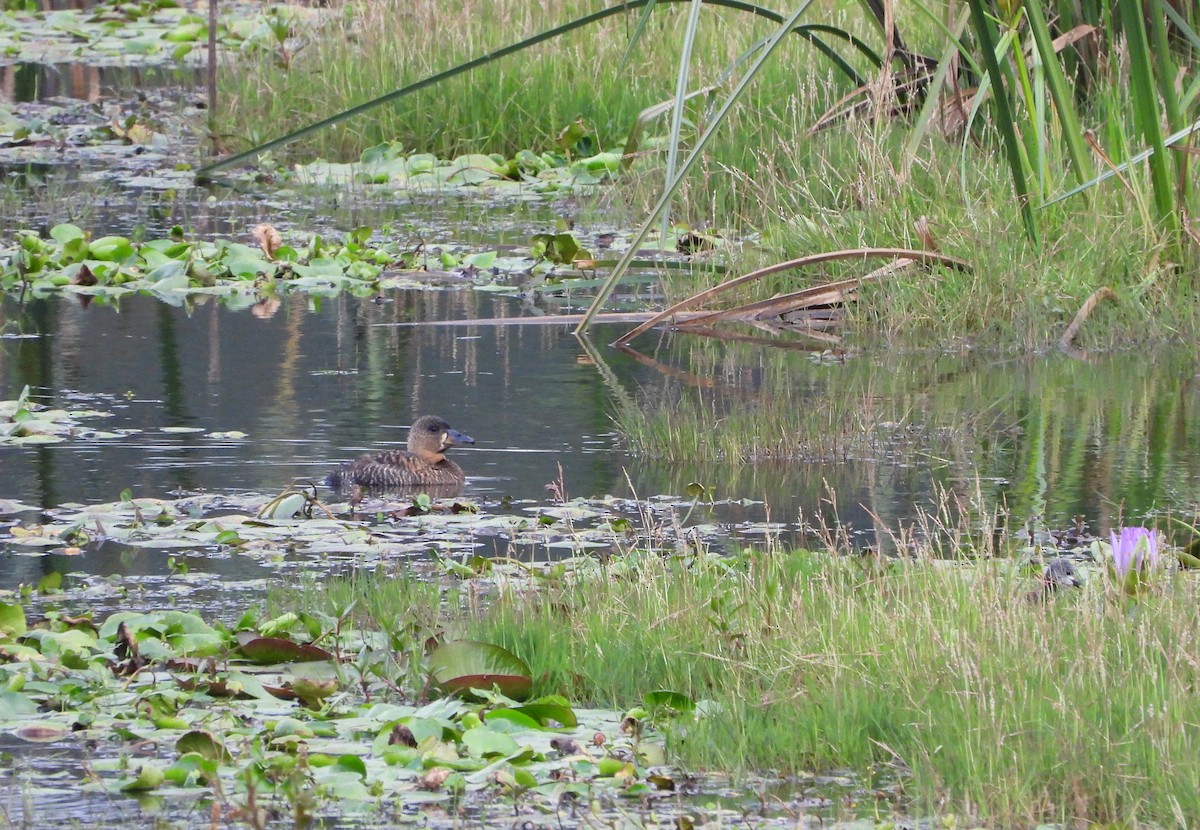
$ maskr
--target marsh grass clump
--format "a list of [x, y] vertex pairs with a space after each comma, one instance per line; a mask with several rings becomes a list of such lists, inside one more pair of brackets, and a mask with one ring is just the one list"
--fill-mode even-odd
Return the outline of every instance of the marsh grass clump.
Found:
[[529, 661], [543, 693], [566, 693], [576, 702], [622, 707], [656, 689], [670, 689], [704, 702], [705, 716], [673, 732], [670, 749], [685, 767], [734, 770], [802, 770], [895, 765], [917, 812], [960, 812], [1005, 827], [1064, 821], [1185, 827], [1184, 817], [1200, 812], [1200, 760], [1194, 753], [1200, 705], [1195, 693], [1200, 646], [1194, 634], [1200, 616], [1195, 580], [1166, 577], [1134, 606], [1096, 578], [1084, 589], [1035, 605], [1024, 600], [1036, 577], [990, 561], [969, 566], [934, 560], [857, 560], [799, 551], [747, 552], [739, 559], [639, 556], [632, 574], [549, 585], [535, 595], [504, 595], [464, 625], [472, 636], [508, 647]]
[[[841, 117], [823, 117], [858, 85], [802, 38], [788, 38], [752, 83], [674, 196], [673, 219], [757, 243], [732, 254], [731, 270], [742, 272], [800, 255], [869, 245], [921, 247], [927, 244], [972, 263], [973, 272], [912, 270], [865, 288], [849, 315], [852, 328], [937, 348], [963, 340], [1017, 350], [1041, 349], [1060, 338], [1086, 299], [1101, 288], [1112, 292], [1078, 336], [1081, 348], [1108, 347], [1126, 340], [1184, 340], [1199, 324], [1187, 274], [1196, 262], [1195, 229], [1183, 234], [1150, 208], [1165, 186], [1141, 165], [1058, 204], [1051, 199], [1073, 187], [1093, 161], [1080, 157], [1079, 123], [1107, 125], [1093, 154], [1119, 161], [1142, 145], [1135, 96], [1126, 72], [1124, 33], [1106, 30], [1105, 58], [1077, 93], [1080, 112], [1060, 124], [1044, 106], [1032, 114], [1017, 106], [1019, 128], [1038, 169], [1028, 199], [1014, 195], [1013, 159], [987, 105], [970, 126], [939, 116], [927, 121], [906, 107], [860, 107]], [[287, 158], [353, 160], [384, 141], [440, 156], [553, 149], [562, 129], [582, 117], [603, 150], [621, 148], [642, 111], [671, 98], [685, 27], [685, 3], [657, 7], [628, 65], [622, 65], [638, 12], [631, 11], [486, 65], [306, 138], [287, 150]], [[595, 4], [572, 2], [547, 5], [498, 0], [483, 14], [476, 2], [408, 3], [388, 0], [378, 3], [349, 2], [307, 34], [307, 45], [283, 66], [269, 52], [245, 56], [222, 74], [224, 142], [231, 149], [245, 149], [596, 10]], [[750, 15], [706, 6], [693, 50], [690, 87], [716, 89], [689, 102], [679, 149], [694, 147], [737, 77], [724, 74], [772, 26]], [[636, 225], [662, 192], [665, 168], [664, 119], [644, 127], [634, 165], [602, 199]], [[928, 12], [897, 8], [897, 23], [917, 53], [943, 55], [953, 8], [936, 3]], [[843, 265], [786, 275], [726, 298], [730, 304], [865, 273], [860, 266]], [[878, 46], [879, 28], [856, 4], [840, 1], [823, 5], [813, 17]], [[672, 302], [713, 284], [705, 278], [675, 273], [664, 278], [664, 294]], [[889, 77], [848, 48], [847, 60], [882, 100]], [[1196, 190], [1180, 186], [1173, 216], [1195, 215]], [[1011, 59], [1024, 66], [1028, 38], [1017, 13]], [[1040, 84], [1030, 100], [1046, 97]], [[978, 85], [966, 72], [960, 84]]]
[[[561, 129], [582, 116], [608, 150], [625, 140], [642, 109], [670, 98], [684, 16], [666, 4], [650, 21], [646, 37], [627, 67], [620, 69], [637, 12], [615, 17], [488, 65], [313, 137], [302, 147], [325, 157], [357, 158], [364, 149], [389, 139], [446, 157], [473, 151], [511, 153], [526, 147], [552, 148]], [[434, 3], [387, 0], [373, 3], [348, 2], [305, 36], [307, 43], [285, 67], [267, 53], [246, 55], [221, 76], [224, 119], [232, 146], [241, 150], [597, 10], [597, 4], [578, 1], [545, 5], [509, 0], [481, 4], [464, 0]], [[770, 27], [747, 15], [713, 11], [697, 50], [697, 76], [710, 82]], [[795, 72], [782, 64], [763, 80], [779, 94], [795, 85]], [[799, 43], [792, 45], [793, 55], [811, 54], [811, 48]]]

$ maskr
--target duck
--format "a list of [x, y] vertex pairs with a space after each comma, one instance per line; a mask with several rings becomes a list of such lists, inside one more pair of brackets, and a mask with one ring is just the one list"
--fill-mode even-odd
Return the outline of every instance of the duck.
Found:
[[342, 465], [328, 476], [325, 483], [336, 489], [354, 485], [376, 489], [409, 489], [421, 487], [432, 487], [444, 491], [459, 490], [465, 482], [465, 474], [460, 466], [446, 457], [444, 452], [451, 446], [476, 443], [473, 438], [452, 428], [445, 419], [432, 415], [426, 415], [419, 418], [410, 428], [406, 450], [392, 450], [364, 455]]
[[1081, 588], [1083, 583], [1073, 562], [1065, 557], [1056, 557], [1044, 564], [1039, 588], [1027, 594], [1027, 600], [1032, 603], [1047, 601], [1058, 592], [1073, 588]]

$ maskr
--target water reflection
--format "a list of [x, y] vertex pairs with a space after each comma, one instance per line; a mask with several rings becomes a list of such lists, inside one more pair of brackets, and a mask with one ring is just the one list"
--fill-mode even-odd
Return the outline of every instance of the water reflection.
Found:
[[0, 64], [0, 103], [23, 103], [44, 101], [55, 98], [66, 98], [92, 102], [127, 94], [130, 89], [144, 90], [183, 86], [196, 87], [202, 77], [199, 69], [173, 66], [145, 67], [98, 66], [83, 63], [60, 63], [18, 62], [10, 64]]
[[[910, 504], [929, 504], [938, 491], [953, 503], [1005, 513], [1018, 524], [1033, 520], [1063, 527], [1080, 515], [1096, 530], [1170, 510], [1190, 516], [1195, 512], [1194, 486], [1200, 469], [1200, 437], [1195, 429], [1197, 388], [1193, 356], [1184, 352], [1095, 356], [1085, 362], [1065, 355], [1012, 359], [974, 353], [934, 356], [879, 352], [870, 357], [824, 359], [789, 352], [697, 341], [622, 420], [650, 424], [634, 444], [647, 443], [650, 454], [663, 453], [662, 446], [681, 448], [679, 458], [776, 460], [770, 464], [711, 463], [695, 471], [740, 494], [761, 486], [743, 477], [775, 477], [782, 493], [803, 494], [778, 506], [808, 510], [829, 490], [829, 506], [842, 505], [847, 497], [890, 526], [911, 516]], [[662, 467], [677, 481], [685, 462]]]
[[[651, 362], [603, 347], [586, 349], [563, 327], [424, 327], [415, 322], [520, 315], [518, 302], [481, 291], [400, 292], [381, 298], [286, 296], [271, 313], [234, 312], [205, 297], [185, 309], [131, 296], [115, 307], [56, 299], [0, 304], [0, 397], [11, 400], [27, 383], [45, 403], [112, 413], [98, 428], [141, 430], [122, 437], [30, 447], [0, 447], [0, 496], [49, 508], [68, 502], [111, 502], [127, 487], [137, 496], [161, 497], [180, 490], [275, 494], [293, 480], [319, 480], [338, 463], [368, 451], [405, 445], [407, 425], [423, 413], [441, 414], [479, 441], [457, 455], [469, 478], [467, 496], [492, 504], [505, 496], [543, 501], [561, 463], [568, 496], [684, 494], [692, 481], [702, 483], [720, 498], [750, 501], [699, 508], [693, 520], [719, 523], [749, 539], [761, 538], [764, 520], [782, 523], [783, 542], [802, 541], [800, 517], [843, 523], [855, 547], [878, 544], [888, 531], [945, 502], [991, 511], [1003, 505], [1020, 525], [1032, 516], [1061, 527], [1083, 514], [1096, 530], [1167, 507], [1190, 513], [1199, 470], [1195, 374], [1189, 355], [1114, 356], [1085, 363], [1063, 357], [1009, 361], [976, 355], [854, 357], [829, 361], [808, 353], [686, 337], [666, 338]], [[612, 421], [635, 413], [646, 425], [636, 459], [623, 454]], [[149, 567], [97, 552], [66, 564], [102, 573]], [[226, 431], [244, 431], [245, 439], [211, 436]]]
[[[571, 465], [587, 479], [579, 485], [590, 492], [612, 480], [611, 428], [602, 391], [588, 366], [576, 362], [579, 345], [560, 330], [486, 327], [424, 329], [391, 324], [458, 317], [518, 313], [516, 305], [479, 292], [402, 292], [382, 302], [344, 297], [328, 300], [289, 296], [274, 316], [262, 319], [203, 302], [189, 311], [142, 299], [124, 300], [118, 310], [94, 304], [85, 310], [70, 300], [33, 301], [21, 309], [5, 300], [6, 332], [42, 335], [0, 340], [0, 395], [11, 398], [27, 383], [47, 402], [74, 407], [86, 405], [114, 413], [102, 427], [142, 429], [142, 434], [105, 442], [3, 450], [0, 463], [7, 496], [46, 505], [107, 497], [126, 485], [139, 495], [158, 495], [179, 488], [274, 492], [293, 478], [320, 478], [336, 463], [368, 450], [404, 444], [407, 424], [419, 413], [442, 413], [476, 436], [481, 446], [461, 452], [476, 492], [529, 497], [556, 475], [556, 458], [574, 459], [586, 444], [597, 459]], [[245, 441], [215, 440], [162, 430], [181, 427], [249, 433]], [[605, 452], [595, 453], [597, 439], [604, 439]]]

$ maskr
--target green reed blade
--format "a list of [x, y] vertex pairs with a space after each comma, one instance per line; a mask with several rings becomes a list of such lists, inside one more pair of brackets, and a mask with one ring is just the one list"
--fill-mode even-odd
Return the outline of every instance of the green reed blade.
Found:
[[1039, 243], [1039, 236], [1032, 209], [1032, 195], [1028, 186], [1020, 142], [1006, 92], [1003, 73], [997, 59], [995, 33], [982, 0], [968, 0], [974, 29], [988, 76], [991, 81], [996, 118], [995, 123], [1002, 136], [1026, 234], [1035, 243]]
[[761, 68], [814, 0], [802, 0], [799, 6], [782, 26], [778, 28], [727, 98], [683, 163], [673, 180], [660, 197], [635, 236], [630, 240], [628, 248], [600, 290], [575, 330], [576, 334], [585, 333], [601, 307], [628, 268], [658, 217], [702, 154], [711, 139]]

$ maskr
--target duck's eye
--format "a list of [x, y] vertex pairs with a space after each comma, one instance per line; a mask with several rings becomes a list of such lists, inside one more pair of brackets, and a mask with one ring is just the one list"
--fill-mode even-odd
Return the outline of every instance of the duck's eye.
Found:
[[439, 430], [439, 426], [435, 424], [430, 424], [427, 428], [429, 432], [433, 433], [437, 433]]

